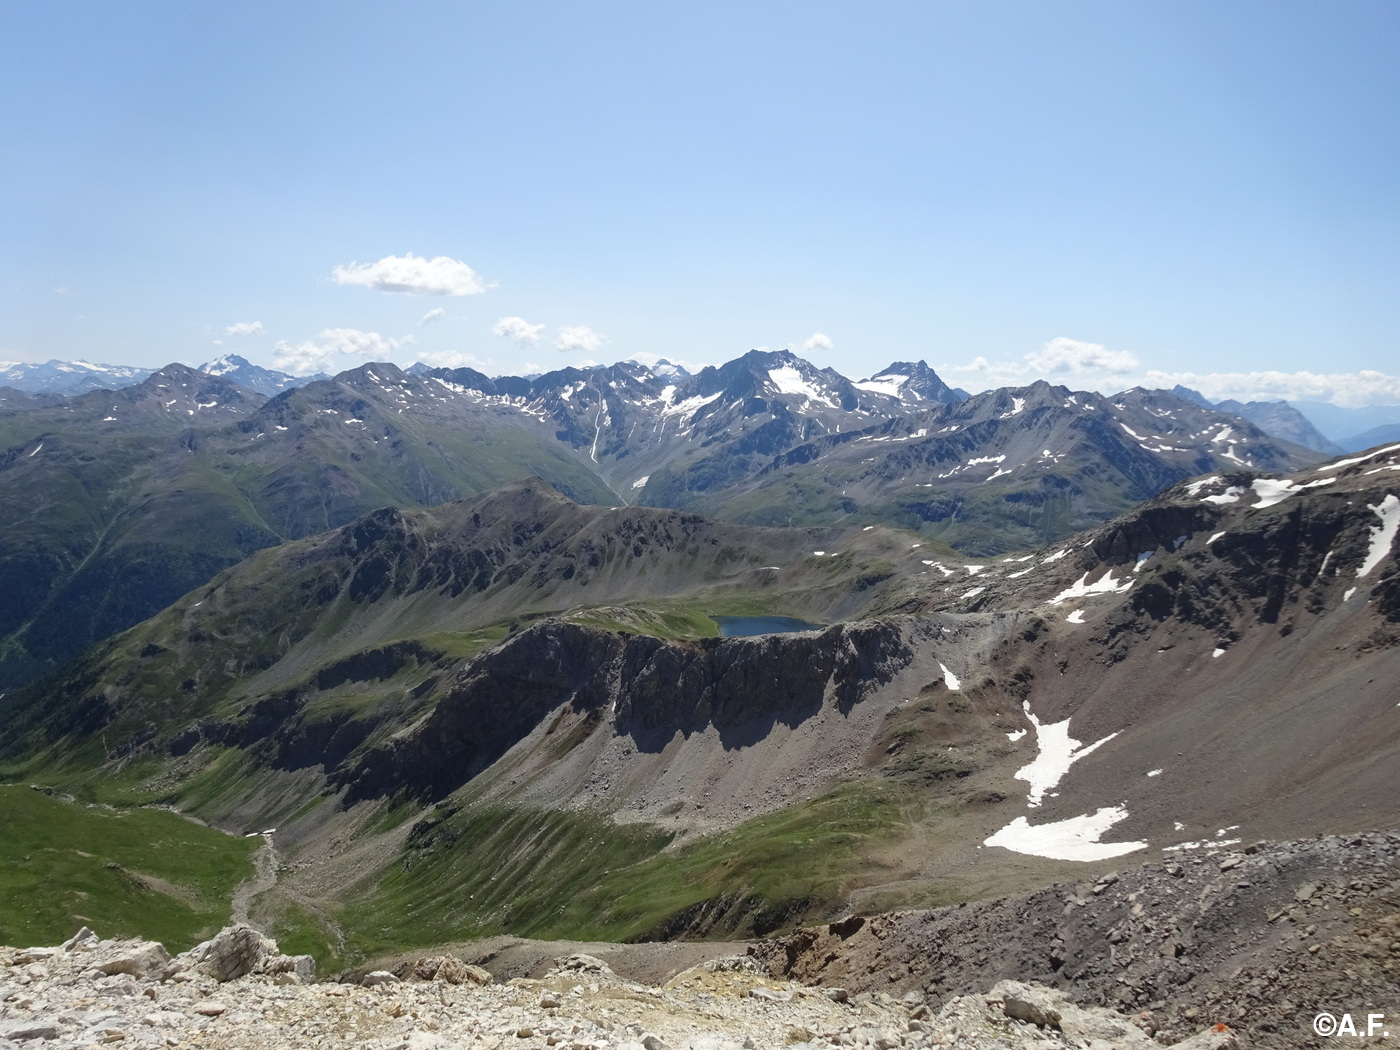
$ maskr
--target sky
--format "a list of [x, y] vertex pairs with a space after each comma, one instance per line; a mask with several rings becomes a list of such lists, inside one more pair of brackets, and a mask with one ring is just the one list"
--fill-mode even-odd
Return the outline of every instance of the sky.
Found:
[[949, 383], [974, 391], [1041, 378], [1100, 391], [1184, 383], [1213, 396], [1400, 405], [1400, 4], [1382, 2], [922, 2], [411, 3], [0, 2], [0, 360], [199, 364], [228, 352], [292, 372], [336, 371], [376, 359], [517, 374], [629, 358], [715, 365], [755, 348], [788, 349], [858, 379], [894, 361], [926, 359]]

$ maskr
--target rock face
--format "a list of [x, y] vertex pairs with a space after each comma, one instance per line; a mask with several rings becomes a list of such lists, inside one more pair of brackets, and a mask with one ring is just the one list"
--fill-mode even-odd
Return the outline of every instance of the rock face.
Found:
[[942, 909], [852, 918], [762, 944], [758, 954], [778, 976], [860, 990], [919, 991], [935, 1002], [1001, 981], [1032, 982], [1058, 990], [1023, 994], [1009, 983], [1001, 986], [1009, 1015], [1028, 1022], [1062, 1028], [1065, 1034], [1121, 1042], [1120, 1037], [1082, 1032], [1064, 1004], [1073, 1000], [1150, 1013], [1160, 1038], [1182, 1039], [1207, 1019], [1241, 1029], [1255, 1047], [1297, 1046], [1311, 1038], [1306, 1022], [1321, 1010], [1339, 1010], [1339, 1004], [1370, 1002], [1380, 1011], [1400, 1001], [1400, 833], [1367, 835], [1180, 853], [1180, 859], [1026, 894]]
[[275, 941], [248, 925], [239, 924], [224, 929], [217, 935], [178, 957], [178, 965], [191, 967], [221, 983], [237, 979], [251, 973], [270, 974], [294, 974], [301, 982], [314, 979], [315, 963], [311, 955], [287, 956], [280, 953]]
[[[1082, 1008], [1055, 990], [1005, 982], [986, 993], [956, 997], [935, 1013], [921, 994], [833, 996], [822, 990], [770, 979], [750, 961], [720, 960], [684, 971], [661, 987], [648, 987], [618, 976], [603, 961], [584, 954], [558, 958], [545, 979], [483, 985], [439, 979], [452, 956], [418, 961], [417, 969], [434, 970], [433, 981], [402, 981], [386, 971], [371, 973], [362, 983], [279, 986], [272, 974], [250, 973], [222, 984], [196, 969], [181, 969], [164, 976], [107, 975], [87, 964], [100, 947], [86, 942], [71, 948], [0, 949], [0, 1049], [56, 1041], [63, 1047], [110, 1045], [141, 1047], [197, 1046], [206, 1050], [280, 1050], [297, 1045], [362, 1050], [451, 1050], [508, 1045], [524, 1050], [566, 1047], [572, 1050], [754, 1050], [785, 1047], [812, 1050], [855, 1045], [891, 1050], [957, 1046], [963, 1050], [1037, 1050], [1075, 1046], [1093, 1050], [1145, 1050], [1156, 1045], [1138, 1024], [1108, 1009]], [[234, 927], [204, 946], [203, 959], [238, 959], [241, 964], [260, 954], [265, 944]], [[1182, 1050], [1222, 1050], [1234, 1042], [1233, 1031], [1219, 1025], [1194, 1037]]]
[[762, 736], [776, 722], [795, 724], [815, 713], [830, 698], [844, 713], [906, 666], [914, 656], [897, 623], [836, 624], [822, 632], [676, 643], [598, 630], [565, 622], [547, 621], [525, 631], [470, 663], [432, 714], [416, 729], [367, 754], [348, 777], [351, 799], [404, 790], [423, 798], [442, 798], [490, 765], [560, 707], [599, 718], [611, 709], [617, 733], [633, 736], [639, 750], [655, 750], [678, 731], [689, 735], [710, 725], [736, 744]]

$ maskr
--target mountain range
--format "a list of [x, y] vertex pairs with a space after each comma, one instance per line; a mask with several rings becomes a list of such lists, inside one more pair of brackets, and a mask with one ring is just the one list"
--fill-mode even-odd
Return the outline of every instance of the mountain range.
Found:
[[[1398, 446], [1277, 474], [1236, 465], [1176, 484], [1125, 515], [1026, 552], [970, 559], [911, 531], [882, 526], [803, 529], [743, 526], [672, 509], [580, 505], [534, 480], [431, 508], [374, 511], [336, 529], [257, 553], [49, 677], [0, 700], [0, 770], [93, 798], [171, 803], [229, 830], [276, 828], [285, 876], [263, 904], [267, 923], [312, 923], [326, 950], [366, 954], [494, 933], [623, 938], [763, 934], [807, 921], [1026, 890], [1143, 859], [1184, 860], [1244, 842], [1393, 825], [1400, 816], [1393, 785], [1400, 749], [1393, 683], [1400, 664], [1400, 568], [1396, 564]], [[831, 623], [803, 633], [710, 638], [709, 616], [775, 612]]]
[[0, 503], [9, 524], [0, 534], [0, 583], [11, 597], [0, 620], [0, 688], [50, 672], [94, 642], [136, 623], [256, 550], [339, 526], [377, 507], [432, 506], [535, 475], [579, 502], [695, 510], [739, 524], [765, 526], [897, 525], [971, 553], [988, 554], [1045, 543], [1121, 513], [1174, 481], [1219, 468], [1291, 469], [1317, 457], [1307, 448], [1274, 440], [1245, 421], [1158, 392], [1130, 391], [1112, 399], [1044, 384], [968, 396], [947, 386], [923, 363], [897, 363], [858, 383], [785, 352], [755, 352], [694, 375], [627, 362], [585, 371], [568, 368], [534, 378], [490, 378], [469, 369], [402, 371], [392, 364], [372, 364], [266, 396], [232, 381], [253, 374], [230, 357], [221, 376], [173, 364], [130, 386], [69, 396], [12, 394], [0, 402]]

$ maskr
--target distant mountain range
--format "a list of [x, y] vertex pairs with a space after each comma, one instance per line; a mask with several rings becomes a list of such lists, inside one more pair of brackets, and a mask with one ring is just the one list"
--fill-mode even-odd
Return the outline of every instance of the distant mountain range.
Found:
[[[197, 370], [173, 364], [119, 390], [0, 395], [0, 589], [10, 597], [0, 614], [0, 687], [45, 673], [101, 638], [134, 624], [256, 550], [339, 526], [375, 508], [437, 505], [535, 475], [579, 502], [692, 510], [747, 526], [900, 525], [970, 553], [989, 554], [1043, 544], [1121, 513], [1176, 481], [1212, 470], [1288, 470], [1318, 458], [1310, 449], [1271, 438], [1252, 424], [1160, 392], [1130, 391], [1114, 398], [1042, 384], [969, 396], [946, 385], [924, 362], [895, 364], [857, 383], [787, 352], [756, 352], [694, 374], [630, 362], [585, 370], [567, 368], [534, 378], [486, 376], [471, 369], [402, 370], [384, 362], [293, 385], [232, 356]], [[234, 381], [241, 380], [281, 391], [270, 397]]]

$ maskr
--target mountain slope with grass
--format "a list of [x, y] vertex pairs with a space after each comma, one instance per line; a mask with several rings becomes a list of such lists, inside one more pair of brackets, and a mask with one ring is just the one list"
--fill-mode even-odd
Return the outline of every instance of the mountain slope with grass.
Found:
[[[1237, 469], [1181, 482], [1135, 511], [1052, 547], [973, 560], [892, 529], [751, 530], [673, 511], [580, 507], [535, 483], [433, 510], [376, 512], [334, 532], [261, 554], [86, 657], [67, 674], [0, 700], [3, 771], [115, 800], [172, 802], [235, 832], [275, 826], [285, 860], [282, 884], [259, 900], [268, 917], [293, 914], [352, 956], [494, 933], [617, 938], [750, 935], [815, 920], [1029, 890], [1142, 860], [1200, 856], [1245, 838], [1286, 838], [1400, 824], [1393, 780], [1400, 767], [1400, 731], [1392, 685], [1400, 668], [1398, 449], [1383, 449], [1282, 476]], [[737, 639], [702, 638], [701, 618], [727, 608], [839, 621], [819, 631]]]

